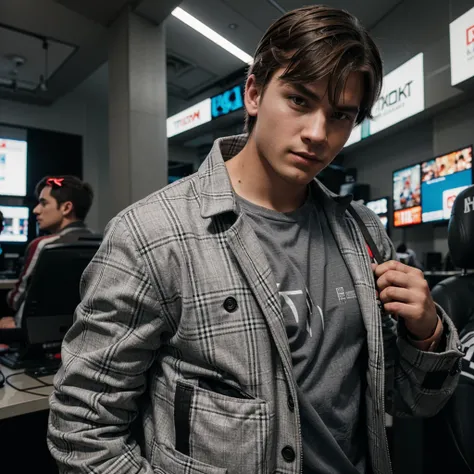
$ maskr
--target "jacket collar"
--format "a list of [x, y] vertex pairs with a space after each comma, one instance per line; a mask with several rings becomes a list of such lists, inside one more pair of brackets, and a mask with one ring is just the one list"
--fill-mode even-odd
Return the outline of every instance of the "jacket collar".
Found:
[[[246, 134], [220, 138], [215, 141], [209, 154], [198, 170], [198, 174], [200, 186], [200, 200], [201, 216], [204, 218], [210, 218], [228, 212], [239, 213], [239, 209], [227, 170], [225, 162], [240, 152], [245, 145], [248, 137]], [[352, 201], [352, 195], [340, 196], [333, 193], [328, 189], [318, 180], [314, 179], [312, 185], [314, 193], [321, 201], [324, 208], [335, 212], [337, 216], [342, 216]]]

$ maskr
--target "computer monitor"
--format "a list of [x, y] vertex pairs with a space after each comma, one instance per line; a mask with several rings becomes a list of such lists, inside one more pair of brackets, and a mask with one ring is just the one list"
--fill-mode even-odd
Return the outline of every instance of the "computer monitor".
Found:
[[386, 230], [388, 227], [388, 197], [383, 197], [376, 200], [368, 201], [365, 205], [374, 212], [380, 219]]
[[458, 194], [465, 189], [473, 184], [472, 167], [472, 158], [473, 150], [472, 146], [465, 147], [424, 162], [421, 164], [422, 198], [422, 222], [433, 222], [449, 220], [454, 202]]
[[399, 227], [419, 224], [422, 222], [421, 211], [421, 186], [420, 163], [415, 165], [399, 170], [393, 172], [393, 222], [395, 227]]
[[15, 140], [0, 138], [0, 195], [17, 196], [26, 196], [27, 159], [27, 142], [23, 140]]
[[22, 206], [0, 206], [0, 210], [3, 214], [4, 220], [4, 228], [0, 235], [0, 242], [5, 243], [5, 242], [14, 243], [25, 243], [28, 239], [28, 227], [29, 211], [28, 207]]

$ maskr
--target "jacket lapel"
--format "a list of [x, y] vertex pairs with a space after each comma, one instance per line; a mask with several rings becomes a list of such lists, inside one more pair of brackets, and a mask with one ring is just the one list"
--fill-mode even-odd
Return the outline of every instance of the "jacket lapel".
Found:
[[256, 299], [267, 322], [270, 331], [288, 376], [293, 378], [292, 363], [277, 286], [268, 261], [258, 240], [253, 230], [243, 217], [235, 197], [225, 164], [225, 160], [230, 158], [239, 152], [244, 146], [248, 137], [240, 135], [216, 140], [208, 158], [204, 161], [199, 170], [200, 186], [199, 193], [200, 197], [201, 217], [206, 218], [218, 218], [225, 214], [231, 213], [235, 215], [236, 219], [232, 226], [224, 231], [229, 249], [231, 250]]
[[293, 378], [292, 361], [278, 292], [274, 277], [267, 259], [255, 233], [251, 227], [240, 214], [233, 226], [227, 232], [227, 241], [230, 249], [233, 253], [258, 303], [265, 318], [287, 374]]

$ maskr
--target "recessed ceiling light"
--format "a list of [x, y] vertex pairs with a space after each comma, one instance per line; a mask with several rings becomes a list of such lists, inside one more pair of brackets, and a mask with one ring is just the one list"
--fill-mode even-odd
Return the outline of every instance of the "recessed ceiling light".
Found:
[[253, 62], [253, 58], [242, 50], [223, 37], [203, 23], [179, 7], [177, 7], [172, 11], [172, 15], [224, 49], [245, 63], [250, 64]]
[[238, 24], [234, 23], [231, 23], [227, 26], [231, 29], [234, 30], [238, 28]]

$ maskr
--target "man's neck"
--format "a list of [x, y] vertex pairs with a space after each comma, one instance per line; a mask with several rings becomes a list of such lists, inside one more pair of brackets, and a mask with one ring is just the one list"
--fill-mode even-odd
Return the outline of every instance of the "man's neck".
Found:
[[79, 222], [80, 222], [80, 219], [64, 219], [61, 223], [57, 230], [53, 233], [58, 233], [65, 229], [68, 226], [74, 223]]
[[307, 186], [298, 186], [285, 180], [273, 170], [265, 158], [260, 156], [254, 141], [251, 136], [244, 147], [236, 156], [226, 162], [226, 165], [234, 191], [243, 198], [255, 204], [263, 207], [281, 212], [290, 212], [295, 210], [303, 204], [307, 195]]

